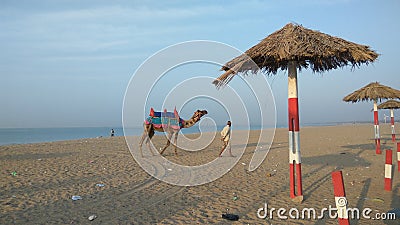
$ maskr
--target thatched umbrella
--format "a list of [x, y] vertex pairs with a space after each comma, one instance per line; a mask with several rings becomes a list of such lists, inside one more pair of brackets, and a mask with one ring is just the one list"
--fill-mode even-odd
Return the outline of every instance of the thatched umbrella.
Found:
[[[245, 54], [239, 56], [226, 63], [222, 68], [225, 72], [213, 82], [218, 88], [226, 84], [238, 73], [257, 73], [260, 69], [268, 74], [276, 74], [279, 69], [284, 70], [288, 69], [288, 94], [289, 128], [289, 150], [290, 172], [290, 196], [296, 201], [303, 201], [302, 191], [301, 170], [299, 135], [299, 128], [297, 78], [297, 69], [307, 68], [309, 67], [315, 72], [321, 72], [349, 65], [355, 67], [365, 63], [367, 64], [374, 61], [378, 57], [377, 53], [373, 51], [367, 46], [357, 44], [313, 30], [305, 28], [300, 25], [289, 23], [279, 30], [273, 33], [245, 52]], [[297, 178], [297, 193], [295, 193], [295, 178]], [[258, 67], [251, 66], [255, 62]]]
[[399, 109], [400, 107], [400, 102], [395, 100], [389, 100], [377, 106], [378, 109], [390, 109], [391, 119], [391, 125], [392, 141], [395, 142], [396, 140], [395, 136], [394, 119], [394, 109]]
[[372, 100], [374, 103], [374, 127], [375, 137], [376, 153], [381, 155], [380, 143], [379, 124], [378, 117], [378, 113], [377, 100], [381, 101], [383, 99], [391, 99], [400, 98], [400, 91], [384, 85], [382, 85], [377, 82], [373, 82], [358, 90], [357, 90], [343, 98], [343, 101], [350, 102], [367, 101]]

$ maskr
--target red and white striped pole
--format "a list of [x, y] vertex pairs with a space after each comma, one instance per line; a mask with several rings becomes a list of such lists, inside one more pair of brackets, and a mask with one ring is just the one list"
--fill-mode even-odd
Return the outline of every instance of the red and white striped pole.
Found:
[[397, 168], [398, 166], [398, 171], [400, 171], [400, 142], [398, 142], [397, 145], [397, 155], [398, 165]]
[[380, 141], [379, 123], [378, 116], [377, 102], [378, 101], [374, 100], [374, 126], [375, 140], [376, 150], [376, 154], [381, 154]]
[[[289, 62], [288, 71], [288, 115], [289, 119], [288, 123], [289, 127], [289, 153], [290, 175], [290, 196], [294, 201], [299, 202], [303, 201], [302, 187], [301, 164], [300, 147], [299, 128], [299, 117], [298, 102], [297, 79], [297, 71], [295, 62]], [[297, 186], [297, 192], [294, 190]]]
[[332, 176], [332, 180], [334, 188], [334, 193], [336, 206], [338, 217], [339, 225], [349, 225], [349, 222], [347, 208], [347, 200], [346, 198], [344, 185], [342, 173], [341, 171], [335, 171], [331, 173]]
[[386, 152], [385, 170], [384, 187], [384, 189], [387, 191], [391, 191], [392, 189], [392, 151], [391, 149], [387, 149]]
[[393, 109], [390, 109], [391, 115], [391, 125], [392, 141], [395, 142], [396, 140], [395, 135], [394, 120], [394, 114]]

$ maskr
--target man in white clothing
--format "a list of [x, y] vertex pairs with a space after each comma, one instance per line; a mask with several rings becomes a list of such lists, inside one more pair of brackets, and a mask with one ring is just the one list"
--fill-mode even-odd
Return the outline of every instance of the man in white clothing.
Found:
[[231, 144], [230, 146], [229, 144], [230, 138], [230, 133], [231, 121], [228, 121], [226, 126], [225, 126], [221, 132], [221, 140], [223, 143], [222, 149], [221, 150], [219, 154], [219, 157], [221, 157], [223, 152], [228, 145], [229, 145], [229, 152], [231, 157], [233, 157], [232, 153], [231, 152]]

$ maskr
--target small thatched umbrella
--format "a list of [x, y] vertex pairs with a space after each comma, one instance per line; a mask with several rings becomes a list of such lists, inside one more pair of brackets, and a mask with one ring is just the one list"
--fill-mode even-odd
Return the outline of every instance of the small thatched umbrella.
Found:
[[[288, 69], [288, 88], [289, 134], [289, 151], [290, 173], [290, 196], [296, 201], [303, 201], [301, 174], [301, 163], [299, 137], [298, 97], [297, 84], [297, 69], [307, 68], [309, 67], [315, 72], [321, 72], [349, 65], [355, 67], [365, 63], [367, 64], [374, 61], [378, 57], [377, 53], [371, 50], [368, 46], [356, 44], [337, 37], [334, 37], [320, 32], [305, 28], [300, 25], [289, 23], [279, 30], [273, 33], [245, 52], [245, 54], [239, 56], [226, 63], [221, 70], [227, 71], [213, 82], [218, 87], [222, 86], [227, 83], [238, 73], [242, 73], [247, 74], [248, 72], [257, 73], [260, 69], [268, 74], [276, 74], [279, 69], [284, 70]], [[295, 193], [295, 178], [297, 178], [297, 193]], [[254, 62], [258, 67], [250, 65]]]
[[390, 109], [391, 119], [391, 125], [392, 141], [395, 142], [396, 140], [395, 136], [394, 119], [394, 109], [399, 109], [400, 107], [400, 102], [395, 100], [389, 100], [377, 106], [378, 109]]
[[400, 98], [400, 91], [384, 85], [382, 85], [377, 82], [373, 82], [358, 90], [357, 90], [343, 98], [343, 101], [350, 102], [367, 101], [372, 100], [374, 103], [374, 127], [375, 137], [376, 153], [381, 155], [380, 143], [379, 124], [378, 117], [378, 113], [377, 100], [381, 101], [383, 99], [391, 99]]

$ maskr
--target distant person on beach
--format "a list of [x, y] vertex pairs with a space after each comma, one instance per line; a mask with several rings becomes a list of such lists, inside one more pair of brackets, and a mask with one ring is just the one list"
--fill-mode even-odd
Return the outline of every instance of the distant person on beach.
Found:
[[110, 136], [113, 137], [115, 132], [113, 131], [115, 130], [111, 129]]
[[221, 150], [219, 154], [219, 157], [221, 157], [223, 152], [224, 152], [225, 148], [229, 145], [229, 152], [231, 157], [233, 157], [231, 150], [231, 145], [229, 144], [230, 138], [230, 134], [231, 128], [230, 130], [231, 125], [231, 121], [228, 121], [226, 126], [225, 126], [221, 132], [221, 140], [223, 143], [222, 149]]

